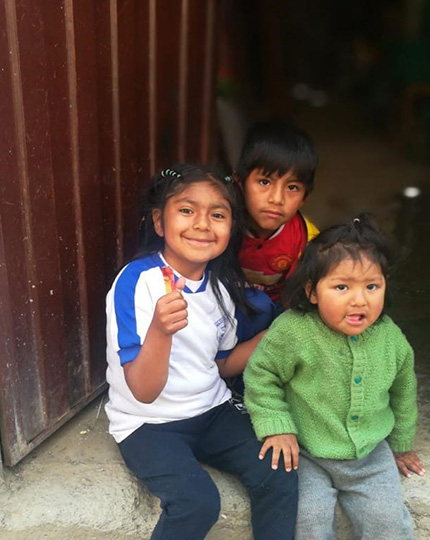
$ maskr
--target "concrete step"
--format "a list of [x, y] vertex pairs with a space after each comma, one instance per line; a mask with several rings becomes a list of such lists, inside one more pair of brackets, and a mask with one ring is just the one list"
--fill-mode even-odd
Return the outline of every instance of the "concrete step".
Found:
[[[148, 539], [159, 515], [159, 502], [146, 491], [126, 469], [114, 442], [107, 432], [107, 420], [98, 402], [91, 405], [14, 469], [5, 471], [5, 478], [0, 487], [0, 522], [2, 529], [1, 538], [7, 540], [35, 540], [43, 539], [79, 540], [124, 538], [129, 540]], [[207, 537], [211, 540], [251, 540], [249, 501], [244, 488], [234, 477], [208, 469], [219, 489], [222, 500], [222, 508], [219, 520]], [[415, 520], [417, 540], [430, 539], [430, 476], [422, 478], [414, 477], [403, 482], [406, 500]], [[429, 405], [422, 400], [422, 420], [416, 447], [428, 465], [430, 436], [429, 423]], [[339, 531], [338, 540], [349, 540], [353, 538], [347, 519], [339, 512]]]

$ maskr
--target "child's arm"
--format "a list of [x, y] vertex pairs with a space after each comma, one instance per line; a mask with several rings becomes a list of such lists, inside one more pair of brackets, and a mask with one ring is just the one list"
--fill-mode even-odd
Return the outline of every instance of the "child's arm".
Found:
[[159, 396], [167, 381], [170, 355], [172, 340], [172, 335], [187, 325], [187, 304], [182, 296], [181, 292], [185, 284], [185, 278], [180, 278], [176, 284], [176, 290], [161, 297], [157, 302], [153, 317], [144, 341], [136, 358], [131, 362], [124, 363], [124, 372], [126, 381], [135, 399], [144, 403], [151, 403]]
[[275, 470], [277, 469], [281, 453], [283, 454], [285, 468], [288, 473], [292, 469], [297, 470], [299, 463], [299, 447], [296, 435], [292, 434], [283, 434], [279, 435], [268, 436], [265, 440], [261, 448], [259, 455], [259, 459], [263, 460], [269, 448], [272, 448], [272, 456], [271, 467]]
[[280, 316], [272, 325], [248, 361], [244, 374], [245, 390], [245, 404], [250, 415], [256, 435], [259, 440], [264, 440], [275, 435], [298, 434], [286, 396], [285, 387], [294, 375], [296, 369], [297, 359], [295, 340], [288, 331], [288, 326]]
[[407, 452], [393, 452], [397, 465], [401, 473], [406, 477], [411, 477], [411, 472], [412, 472], [422, 477], [426, 472], [419, 457], [417, 453], [413, 451]]
[[227, 357], [217, 360], [218, 367], [221, 377], [226, 378], [233, 377], [240, 374], [244, 371], [248, 359], [264, 335], [266, 331], [264, 330], [252, 338], [235, 346], [232, 352]]
[[416, 452], [409, 450], [412, 446], [417, 418], [417, 402], [416, 379], [414, 371], [414, 357], [413, 350], [404, 338], [398, 348], [398, 353], [401, 359], [401, 366], [394, 381], [390, 390], [390, 405], [395, 418], [395, 426], [389, 437], [389, 442], [392, 449], [398, 467], [401, 473], [406, 477], [410, 477], [412, 472], [421, 476], [425, 473], [422, 463]]

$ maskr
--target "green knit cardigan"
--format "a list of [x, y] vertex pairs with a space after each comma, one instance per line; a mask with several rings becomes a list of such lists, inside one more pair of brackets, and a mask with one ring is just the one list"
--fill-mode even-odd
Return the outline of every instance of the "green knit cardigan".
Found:
[[245, 402], [257, 436], [260, 440], [270, 435], [292, 433], [297, 435], [299, 443], [315, 457], [338, 459], [357, 459], [367, 455], [386, 437], [392, 449], [397, 452], [412, 450], [417, 417], [416, 392], [416, 379], [413, 366], [413, 351], [402, 332], [388, 316], [384, 316], [362, 334], [352, 337], [333, 331], [323, 323], [316, 312], [304, 314], [290, 309], [276, 319], [250, 358], [244, 374], [245, 388]]

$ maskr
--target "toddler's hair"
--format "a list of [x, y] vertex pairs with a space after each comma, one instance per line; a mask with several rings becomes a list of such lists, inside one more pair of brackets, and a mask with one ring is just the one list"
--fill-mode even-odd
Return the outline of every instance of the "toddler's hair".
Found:
[[[380, 231], [372, 217], [364, 212], [346, 224], [333, 226], [323, 231], [306, 246], [299, 264], [295, 272], [285, 285], [282, 297], [284, 306], [305, 312], [317, 309], [316, 305], [312, 304], [309, 299], [309, 294], [315, 291], [319, 281], [327, 275], [333, 267], [346, 259], [351, 259], [355, 261], [360, 261], [365, 257], [374, 263], [379, 265], [384, 276], [387, 280], [394, 258], [392, 241]], [[305, 287], [310, 285], [307, 295]], [[386, 302], [388, 296], [386, 287]]]
[[237, 255], [242, 241], [242, 232], [244, 228], [244, 204], [243, 197], [240, 187], [229, 177], [225, 177], [214, 168], [192, 164], [177, 164], [168, 169], [164, 169], [150, 179], [143, 193], [139, 243], [139, 248], [135, 258], [162, 251], [164, 247], [164, 238], [158, 236], [154, 228], [151, 212], [155, 209], [160, 209], [163, 213], [168, 199], [172, 196], [181, 192], [188, 186], [195, 183], [208, 182], [219, 188], [223, 196], [230, 203], [232, 214], [232, 228], [229, 243], [226, 250], [215, 259], [208, 262], [211, 284], [218, 302], [223, 311], [227, 315], [218, 284], [218, 279], [224, 285], [235, 303], [247, 313], [255, 311], [246, 300], [244, 292], [245, 284], [245, 278], [239, 264]]
[[317, 163], [317, 155], [311, 138], [303, 131], [291, 124], [277, 121], [261, 122], [253, 125], [247, 133], [236, 170], [237, 178], [243, 185], [252, 171], [260, 168], [265, 175], [277, 174], [281, 176], [289, 172], [294, 173], [299, 181], [305, 185], [306, 195], [312, 191]]

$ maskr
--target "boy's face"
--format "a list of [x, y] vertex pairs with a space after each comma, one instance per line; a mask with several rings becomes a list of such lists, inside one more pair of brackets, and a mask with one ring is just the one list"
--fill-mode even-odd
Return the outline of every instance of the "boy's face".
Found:
[[294, 173], [288, 172], [281, 176], [276, 173], [269, 175], [265, 175], [261, 169], [254, 169], [249, 175], [244, 184], [244, 193], [247, 211], [251, 221], [250, 228], [253, 233], [258, 237], [263, 238], [268, 238], [282, 225], [292, 219], [302, 205], [306, 195], [305, 185], [297, 180]]

